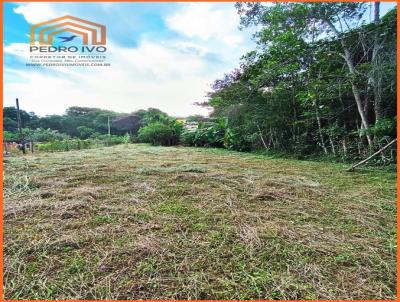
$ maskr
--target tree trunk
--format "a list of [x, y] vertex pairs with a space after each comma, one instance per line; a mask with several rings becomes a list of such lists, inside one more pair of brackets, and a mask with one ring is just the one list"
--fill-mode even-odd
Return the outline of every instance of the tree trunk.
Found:
[[266, 143], [265, 142], [264, 138], [263, 138], [261, 130], [258, 124], [257, 125], [257, 126], [259, 133], [260, 138], [265, 149], [267, 150], [269, 149]]
[[378, 2], [374, 2], [374, 23], [379, 23], [380, 19], [380, 2], [376, 1]]
[[346, 138], [343, 138], [342, 141], [343, 154], [346, 155], [347, 155], [347, 147]]
[[329, 134], [328, 136], [332, 150], [333, 154], [336, 155], [336, 151], [335, 148], [334, 143], [331, 136]]
[[293, 119], [294, 117], [293, 126], [293, 140], [295, 143], [296, 139], [296, 124], [297, 118], [296, 105], [295, 100], [294, 85], [292, 88], [292, 98], [293, 114]]
[[[335, 34], [340, 41], [344, 53], [343, 56], [347, 64], [349, 70], [350, 76], [355, 78], [356, 74], [355, 65], [351, 55], [351, 53], [342, 37], [340, 37], [340, 33], [332, 23], [332, 22], [327, 19], [323, 20]], [[350, 78], [350, 82], [357, 107], [361, 120], [362, 124], [362, 128], [367, 129], [368, 127], [368, 122], [363, 108], [363, 104], [359, 90], [355, 83], [354, 78]], [[370, 135], [366, 134], [367, 140], [369, 145], [372, 146], [372, 140]]]
[[[379, 49], [380, 47], [378, 38], [380, 33], [375, 30], [373, 37], [373, 41], [372, 58], [371, 62], [372, 64], [372, 69], [370, 75], [370, 81], [373, 88], [374, 102], [375, 119], [375, 123], [379, 121], [382, 117], [381, 98], [381, 83], [380, 60]], [[379, 25], [380, 19], [380, 2], [374, 2], [374, 23]]]
[[361, 151], [362, 137], [360, 133], [360, 129], [358, 125], [358, 120], [356, 120], [356, 123], [357, 131], [359, 134], [359, 140], [357, 142], [358, 153], [361, 157], [362, 152]]
[[328, 153], [323, 136], [321, 122], [319, 113], [318, 108], [317, 102], [315, 100], [314, 102], [315, 112], [318, 126], [319, 134], [321, 142], [321, 145], [325, 154], [327, 154]]

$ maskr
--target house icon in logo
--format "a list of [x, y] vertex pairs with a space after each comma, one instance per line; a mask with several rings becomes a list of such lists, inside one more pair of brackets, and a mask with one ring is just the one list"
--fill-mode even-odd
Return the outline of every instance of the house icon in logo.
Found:
[[30, 27], [30, 44], [33, 45], [39, 44], [40, 45], [52, 45], [55, 37], [60, 34], [65, 33], [71, 33], [76, 36], [81, 36], [83, 45], [106, 45], [106, 26], [68, 15], [47, 21], [35, 24]]

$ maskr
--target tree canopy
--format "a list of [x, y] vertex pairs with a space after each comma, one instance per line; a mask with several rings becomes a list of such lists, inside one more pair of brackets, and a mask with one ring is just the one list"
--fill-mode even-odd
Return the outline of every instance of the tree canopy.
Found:
[[363, 19], [366, 3], [277, 3], [273, 4], [240, 2], [236, 5], [243, 27], [257, 26], [258, 30], [255, 36], [257, 48], [243, 56], [240, 66], [214, 83], [208, 104], [213, 110], [212, 116], [227, 119], [227, 127], [236, 141], [232, 145], [239, 149], [252, 149], [263, 148], [305, 155], [324, 153], [345, 156], [362, 154], [380, 146], [396, 136], [396, 84], [395, 80], [396, 52], [396, 10], [391, 11], [379, 20], [379, 5], [374, 5], [378, 15], [371, 24], [364, 24]]

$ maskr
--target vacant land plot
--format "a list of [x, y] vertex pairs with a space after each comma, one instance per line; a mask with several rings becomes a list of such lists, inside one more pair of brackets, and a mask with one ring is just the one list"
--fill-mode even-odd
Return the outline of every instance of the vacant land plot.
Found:
[[396, 179], [394, 173], [374, 171], [343, 172], [344, 166], [322, 163], [277, 159], [212, 149], [151, 147], [146, 145], [127, 145], [90, 150], [39, 154], [7, 158], [5, 164], [4, 213], [4, 267], [5, 296], [9, 299], [253, 299], [380, 299], [395, 298], [396, 260]]

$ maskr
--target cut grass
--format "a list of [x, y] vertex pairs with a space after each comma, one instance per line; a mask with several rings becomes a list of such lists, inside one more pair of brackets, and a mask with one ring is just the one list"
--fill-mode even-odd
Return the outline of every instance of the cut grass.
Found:
[[43, 153], [11, 158], [4, 164], [4, 287], [5, 299], [395, 299], [396, 269], [396, 173], [373, 170], [362, 170], [346, 174], [342, 165], [284, 159], [273, 159], [258, 155], [210, 149], [131, 145], [49, 154]]
[[182, 165], [174, 167], [167, 167], [170, 165], [164, 165], [160, 167], [154, 167], [150, 168], [146, 167], [138, 168], [135, 172], [142, 174], [147, 174], [168, 173], [177, 173], [184, 172], [203, 173], [207, 171], [203, 168], [196, 167], [191, 165]]

